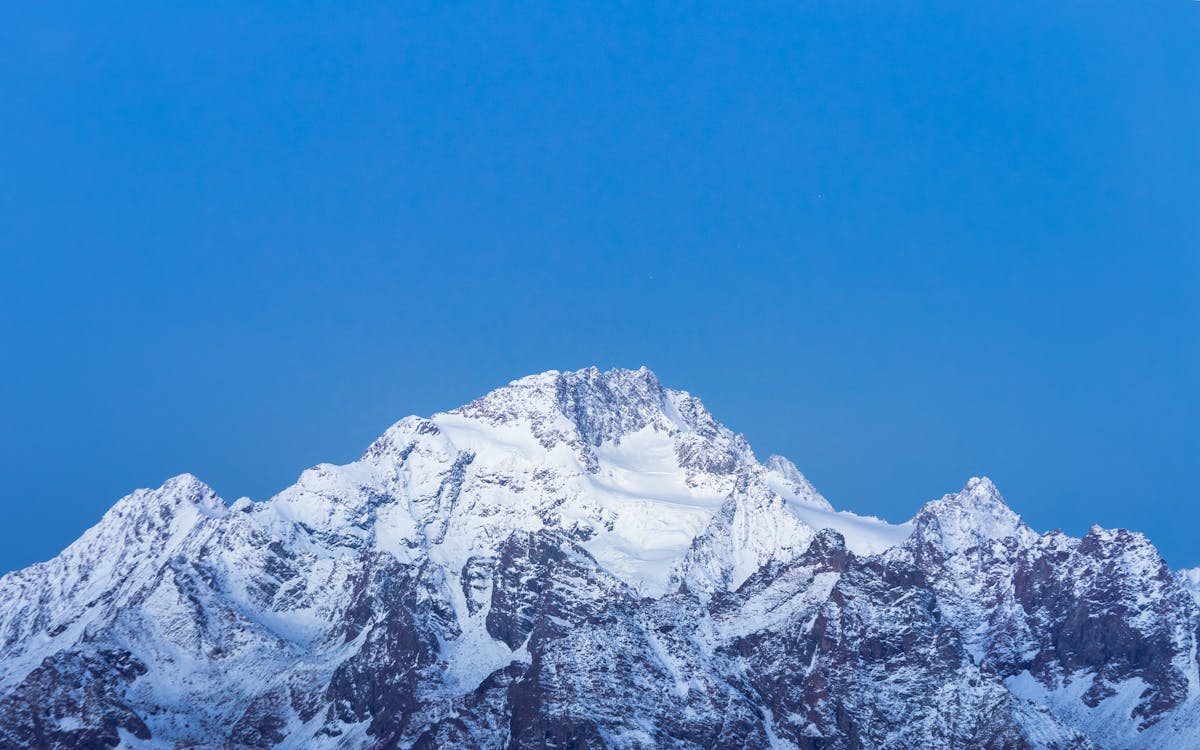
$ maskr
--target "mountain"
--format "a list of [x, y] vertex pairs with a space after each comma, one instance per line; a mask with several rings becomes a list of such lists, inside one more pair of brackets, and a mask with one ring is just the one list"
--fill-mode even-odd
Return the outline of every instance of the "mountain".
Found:
[[717, 422], [697, 397], [664, 387], [648, 370], [590, 370], [525, 377], [450, 412], [398, 421], [351, 464], [315, 466], [269, 501], [226, 503], [188, 474], [123, 498], [60, 556], [0, 578], [0, 748], [539, 748], [1066, 749], [1187, 748], [1200, 746], [1199, 585], [1196, 571], [1171, 572], [1144, 536], [1094, 527], [1082, 539], [1033, 532], [1007, 507], [991, 481], [976, 478], [899, 525], [834, 510], [791, 462], [776, 456], [760, 462], [744, 439]]

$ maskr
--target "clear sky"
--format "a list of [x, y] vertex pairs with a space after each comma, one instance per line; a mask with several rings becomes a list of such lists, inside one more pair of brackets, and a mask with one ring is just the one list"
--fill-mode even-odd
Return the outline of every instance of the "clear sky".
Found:
[[1083, 533], [1091, 523], [1144, 530], [1175, 566], [1200, 566], [1200, 4], [1191, 0], [859, 3], [840, 1], [763, 4], [288, 3], [180, 2], [12, 4], [0, 32], [0, 571], [53, 556], [128, 491], [191, 470], [227, 497], [267, 498], [317, 461], [351, 461], [396, 418], [448, 409], [513, 378], [546, 369], [648, 365], [669, 385], [693, 391], [760, 453], [787, 454], [837, 506], [904, 521], [923, 503], [986, 473], [1034, 528]]

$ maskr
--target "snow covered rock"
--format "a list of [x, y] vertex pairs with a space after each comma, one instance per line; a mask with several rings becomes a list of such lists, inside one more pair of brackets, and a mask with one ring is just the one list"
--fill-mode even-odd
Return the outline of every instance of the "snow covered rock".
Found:
[[1005, 678], [1012, 693], [1043, 705], [1062, 722], [1084, 732], [1103, 747], [1152, 747], [1165, 741], [1190, 742], [1198, 737], [1197, 607], [1183, 577], [1172, 575], [1154, 547], [1140, 534], [1094, 527], [1080, 540], [1055, 532], [1038, 536], [1007, 507], [989, 480], [973, 478], [962, 492], [928, 504], [914, 519], [914, 531], [901, 549], [925, 572], [947, 618], [953, 623], [976, 660]]
[[319, 464], [269, 501], [226, 504], [196, 478], [186, 474], [120, 500], [97, 524], [55, 559], [0, 577], [0, 748], [805, 748], [1159, 748], [1200, 746], [1197, 574], [1170, 572], [1146, 539], [1130, 532], [1093, 529], [1082, 539], [1032, 532], [1005, 504], [991, 482], [977, 478], [900, 525], [833, 509], [791, 462], [775, 455], [760, 464], [744, 439], [720, 424], [694, 395], [664, 387], [649, 370], [586, 370], [527, 376], [445, 414], [400, 419], [349, 465]]

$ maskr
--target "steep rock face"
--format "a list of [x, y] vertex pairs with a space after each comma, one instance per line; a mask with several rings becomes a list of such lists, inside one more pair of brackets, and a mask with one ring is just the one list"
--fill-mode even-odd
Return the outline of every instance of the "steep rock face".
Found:
[[351, 465], [317, 465], [268, 502], [227, 504], [189, 474], [125, 497], [61, 556], [0, 578], [0, 748], [807, 748], [1138, 748], [1183, 746], [1200, 736], [1195, 575], [1171, 572], [1140, 535], [1094, 529], [1082, 539], [1036, 534], [1006, 507], [990, 481], [974, 480], [899, 526], [835, 510], [786, 458], [758, 462], [746, 442], [716, 421], [697, 398], [663, 386], [649, 370], [590, 370], [525, 377], [451, 412], [397, 421]]
[[498, 551], [494, 572], [490, 609], [486, 617], [487, 632], [515, 651], [536, 633], [537, 640], [559, 638], [574, 624], [634, 597], [631, 590], [603, 570], [587, 552], [560, 534], [544, 531], [515, 533], [505, 540]]
[[992, 483], [974, 478], [962, 492], [928, 504], [914, 520], [914, 532], [904, 546], [905, 554], [928, 575], [943, 612], [963, 636], [976, 659], [1004, 676], [1015, 693], [1044, 702], [1062, 721], [1088, 731], [1096, 740], [1110, 746], [1148, 744], [1160, 736], [1195, 737], [1197, 720], [1191, 704], [1196, 695], [1196, 603], [1179, 576], [1173, 576], [1153, 546], [1141, 534], [1093, 528], [1080, 540], [1055, 532], [1038, 536], [1004, 505]]
[[786, 562], [805, 550], [813, 538], [814, 530], [788, 511], [784, 500], [772, 491], [760, 473], [746, 473], [740, 477], [731, 494], [720, 507], [703, 533], [694, 540], [687, 552], [677, 564], [671, 579], [672, 585], [694, 592], [706, 599], [720, 592], [737, 588], [743, 581], [768, 562]]
[[427, 687], [439, 681], [439, 636], [453, 636], [456, 626], [452, 615], [435, 597], [427, 596], [421, 570], [406, 569], [384, 555], [373, 556], [351, 594], [351, 605], [343, 619], [344, 642], [358, 645], [353, 654], [339, 664], [333, 672], [324, 695], [329, 704], [325, 731], [336, 737], [339, 726], [368, 722], [367, 734], [386, 742], [403, 735], [412, 716], [421, 706]]
[[126, 703], [123, 694], [129, 683], [145, 672], [145, 667], [131, 658], [127, 652], [103, 650], [95, 653], [60, 653], [46, 659], [0, 702], [0, 748], [65, 747], [114, 747], [119, 743], [122, 731], [138, 740], [150, 740], [151, 733], [136, 711]]
[[584, 622], [559, 639], [543, 642], [534, 650], [528, 673], [510, 694], [513, 722], [512, 747], [533, 748], [568, 747], [765, 747], [766, 735], [753, 704], [707, 667], [710, 648], [697, 633], [697, 620], [687, 620], [680, 614], [704, 615], [694, 600], [663, 607], [649, 606], [619, 607]]
[[993, 659], [1019, 660], [1029, 645], [1029, 624], [1017, 597], [1014, 585], [1017, 569], [1037, 540], [1037, 534], [1006, 506], [994, 484], [986, 478], [972, 478], [962, 491], [929, 503], [914, 518], [912, 535], [903, 543], [915, 565], [925, 573], [939, 600], [941, 610], [957, 627], [967, 647], [978, 661], [986, 653]]
[[[997, 678], [971, 661], [956, 630], [941, 616], [935, 596], [922, 575], [902, 554], [860, 559], [846, 551], [840, 535], [824, 530], [805, 555], [778, 570], [763, 569], [728, 600], [720, 617], [733, 638], [723, 650], [742, 664], [741, 670], [772, 717], [775, 736], [799, 748], [968, 747], [988, 748], [1091, 747], [1086, 738], [1043, 716], [1030, 716]], [[746, 617], [750, 612], [772, 613], [770, 625]]]
[[77, 637], [88, 625], [137, 596], [137, 586], [154, 573], [159, 561], [177, 555], [185, 556], [202, 547], [227, 513], [224, 502], [208, 487], [189, 474], [173, 478], [157, 490], [139, 490], [117, 502], [101, 521], [54, 559], [0, 578], [0, 594], [8, 605], [0, 610], [0, 652], [10, 659], [22, 657], [30, 647], [40, 642], [39, 635]]

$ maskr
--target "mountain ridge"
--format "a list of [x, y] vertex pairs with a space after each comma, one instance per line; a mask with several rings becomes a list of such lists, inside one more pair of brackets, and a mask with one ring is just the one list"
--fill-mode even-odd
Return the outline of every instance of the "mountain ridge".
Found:
[[974, 478], [899, 525], [835, 510], [789, 460], [775, 455], [760, 463], [744, 438], [719, 423], [695, 396], [665, 387], [650, 370], [585, 370], [527, 375], [449, 412], [398, 420], [349, 465], [318, 464], [268, 501], [226, 503], [190, 473], [126, 496], [58, 557], [0, 577], [0, 747], [236, 747], [744, 747], [863, 748], [875, 747], [1136, 748], [1200, 739], [1197, 578], [1189, 571], [1171, 571], [1144, 536], [1094, 528], [1081, 538], [1034, 532], [1009, 508], [990, 479]]

